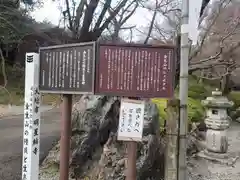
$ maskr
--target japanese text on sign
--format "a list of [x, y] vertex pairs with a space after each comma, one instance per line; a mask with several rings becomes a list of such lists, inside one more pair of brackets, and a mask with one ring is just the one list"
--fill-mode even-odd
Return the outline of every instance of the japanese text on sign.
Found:
[[98, 61], [96, 71], [96, 94], [106, 94], [119, 96], [134, 97], [163, 97], [168, 98], [173, 96], [174, 72], [175, 74], [174, 65], [174, 47], [169, 46], [169, 47], [160, 46], [160, 47], [141, 46], [133, 45], [112, 45], [100, 44], [98, 57]]
[[25, 87], [24, 118], [23, 146], [22, 173], [22, 180], [38, 180], [39, 168], [39, 142], [40, 144], [39, 136], [40, 128], [39, 130], [40, 118], [40, 95], [38, 87], [38, 81], [39, 74], [38, 70], [39, 66], [39, 60], [38, 55], [34, 53], [34, 54], [30, 56], [28, 55], [26, 58]]
[[84, 43], [61, 45], [57, 46], [41, 47], [40, 50], [40, 88], [39, 86], [41, 92], [52, 93], [78, 94], [83, 94], [88, 93], [92, 94], [94, 89], [95, 50], [95, 42], [87, 42], [89, 43]]
[[[23, 180], [27, 180], [27, 176], [29, 163], [28, 160], [30, 161], [30, 157], [32, 161], [35, 158], [31, 156], [33, 155], [38, 156], [39, 154], [39, 126], [40, 120], [38, 114], [39, 114], [40, 102], [40, 94], [38, 90], [38, 88], [31, 87], [29, 99], [30, 100], [25, 102], [24, 115], [25, 122], [24, 123], [24, 140], [23, 149], [24, 147], [23, 154], [23, 174], [22, 178]], [[37, 160], [39, 158], [37, 157], [36, 157]], [[33, 150], [32, 151], [32, 152], [29, 151]]]
[[142, 139], [143, 128], [144, 116], [144, 102], [142, 101], [134, 100], [124, 99], [121, 101], [120, 114], [119, 118], [118, 135], [118, 140], [129, 141], [141, 141]]

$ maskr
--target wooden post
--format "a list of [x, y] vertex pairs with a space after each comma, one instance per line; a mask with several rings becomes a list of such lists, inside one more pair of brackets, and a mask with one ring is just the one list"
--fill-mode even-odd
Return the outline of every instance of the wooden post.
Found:
[[165, 158], [165, 180], [177, 180], [178, 168], [177, 155], [178, 157], [178, 145], [179, 125], [179, 107], [180, 101], [177, 99], [170, 99], [172, 100], [168, 100], [167, 105], [166, 114], [167, 112], [166, 129], [167, 141], [166, 145], [167, 145], [166, 149]]
[[137, 142], [133, 141], [129, 141], [128, 143], [127, 141], [127, 167], [126, 176], [126, 180], [136, 180], [137, 176], [136, 166], [137, 146]]
[[127, 156], [126, 171], [126, 180], [136, 180], [137, 178], [136, 162], [137, 160], [137, 142], [142, 141], [143, 128], [144, 124], [144, 101], [139, 101], [138, 98], [128, 98], [128, 100], [126, 99], [122, 99], [121, 101], [120, 112], [119, 121], [118, 136], [118, 140], [123, 141], [125, 141], [127, 146], [126, 151]]
[[71, 122], [72, 104], [72, 95], [68, 94], [64, 94], [63, 97], [62, 111], [61, 122], [61, 130], [60, 149], [60, 180], [68, 180], [69, 178], [69, 162], [71, 138]]
[[35, 53], [26, 53], [25, 68], [25, 87], [24, 110], [24, 126], [23, 139], [22, 172], [22, 179], [27, 180], [39, 180], [39, 166], [40, 144], [40, 104], [39, 81], [39, 54]]

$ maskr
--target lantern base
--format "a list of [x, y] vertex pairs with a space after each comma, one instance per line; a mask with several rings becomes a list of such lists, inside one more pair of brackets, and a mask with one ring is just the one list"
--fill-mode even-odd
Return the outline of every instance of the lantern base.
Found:
[[223, 153], [213, 152], [206, 150], [204, 150], [204, 154], [207, 156], [217, 159], [227, 159], [231, 156], [230, 155], [229, 153]]
[[217, 162], [221, 164], [226, 164], [224, 165], [233, 166], [236, 162], [238, 158], [239, 160], [239, 156], [235, 155], [237, 154], [231, 153], [218, 153], [210, 152], [206, 150], [202, 151], [197, 154], [197, 157], [203, 158], [207, 160]]
[[227, 130], [221, 130], [223, 131], [208, 129], [206, 133], [206, 148], [208, 151], [209, 152], [223, 154], [227, 153], [228, 147], [228, 141], [227, 134]]

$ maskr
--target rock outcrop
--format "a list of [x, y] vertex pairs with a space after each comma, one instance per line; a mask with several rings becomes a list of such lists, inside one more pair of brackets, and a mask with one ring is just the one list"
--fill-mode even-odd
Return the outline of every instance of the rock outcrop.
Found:
[[[71, 150], [70, 175], [69, 179], [76, 180], [87, 178], [91, 180], [122, 180], [124, 179], [126, 159], [126, 152], [125, 143], [116, 140], [116, 135], [118, 123], [120, 102], [119, 98], [103, 96], [89, 96], [85, 95], [80, 98], [79, 102], [74, 105], [72, 121], [72, 137]], [[137, 156], [137, 162], [138, 180], [158, 180], [164, 177], [164, 154], [165, 144], [164, 139], [160, 134], [160, 129], [158, 111], [157, 106], [147, 101], [145, 108], [144, 135], [142, 143], [138, 143]], [[41, 180], [59, 180], [59, 141], [51, 150], [46, 158], [43, 162], [40, 173], [41, 175]]]

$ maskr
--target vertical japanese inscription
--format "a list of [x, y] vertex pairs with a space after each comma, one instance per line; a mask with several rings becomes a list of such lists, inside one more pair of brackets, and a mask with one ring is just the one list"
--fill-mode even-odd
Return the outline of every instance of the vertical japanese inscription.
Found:
[[61, 88], [62, 86], [62, 71], [63, 73], [62, 68], [63, 70], [62, 63], [62, 52], [59, 52], [59, 76], [58, 87]]
[[[26, 180], [30, 172], [30, 165], [31, 167], [33, 163], [36, 163], [32, 161], [37, 161], [38, 163], [39, 157], [39, 132], [40, 116], [39, 112], [40, 104], [40, 94], [38, 90], [38, 87], [31, 86], [30, 89], [30, 93], [27, 99], [24, 100], [26, 100], [24, 110], [24, 125], [23, 146], [23, 163], [22, 172], [23, 170], [22, 179]], [[34, 171], [33, 168], [32, 171]]]
[[95, 56], [95, 43], [83, 43], [79, 44], [56, 46], [52, 46], [48, 47], [40, 48], [40, 85], [39, 89], [41, 92], [54, 93], [77, 94], [89, 93], [93, 94], [94, 86]]
[[119, 140], [120, 140], [141, 141], [142, 137], [143, 128], [144, 114], [144, 102], [142, 101], [130, 100], [126, 99], [122, 99], [121, 103], [119, 120], [118, 139]]
[[25, 180], [27, 179], [27, 174], [29, 173], [30, 169], [29, 163], [30, 159], [30, 156], [31, 152], [30, 152], [31, 140], [30, 136], [31, 136], [30, 132], [32, 128], [32, 104], [31, 99], [32, 101], [33, 93], [32, 89], [31, 87], [30, 95], [28, 101], [25, 102], [24, 113], [24, 125], [23, 142], [23, 154], [22, 171], [22, 179]]
[[76, 88], [77, 86], [76, 82], [77, 74], [77, 56], [76, 55], [77, 53], [75, 49], [73, 51], [73, 73], [74, 71], [73, 76], [73, 87]]
[[53, 64], [51, 66], [52, 70], [51, 68], [52, 73], [51, 76], [52, 74], [51, 79], [52, 77], [51, 83], [51, 87], [54, 88], [55, 80], [55, 74], [56, 76], [55, 71], [55, 66], [56, 62], [55, 57], [55, 52], [51, 53], [49, 53], [50, 55], [51, 64]]
[[73, 68], [72, 61], [73, 63], [72, 58], [72, 51], [70, 50], [69, 49], [68, 54], [69, 66], [68, 71], [69, 69], [69, 76], [68, 74], [69, 82], [69, 87], [72, 88], [72, 84], [73, 78], [72, 73], [73, 75]]
[[62, 64], [63, 69], [62, 73], [61, 77], [62, 75], [62, 87], [64, 90], [65, 86], [65, 80], [66, 66], [67, 66], [66, 63], [66, 53], [65, 52], [61, 52], [63, 53]]
[[39, 127], [40, 121], [39, 119], [40, 115], [39, 117], [40, 100], [40, 94], [38, 88], [33, 88], [33, 95], [34, 99], [32, 100], [33, 106], [33, 110], [32, 110], [36, 116], [34, 116], [31, 125], [32, 123], [33, 133], [33, 139], [31, 143], [32, 143], [33, 148], [32, 152], [33, 150], [34, 155], [37, 155], [39, 152]]
[[96, 89], [96, 94], [106, 94], [120, 96], [147, 97], [164, 97], [168, 98], [173, 96], [173, 79], [175, 71], [174, 68], [174, 47], [169, 46], [163, 47], [136, 46], [132, 45], [108, 45], [100, 44], [99, 53], [99, 61], [97, 64]]
[[107, 80], [107, 89], [110, 89], [110, 78], [111, 74], [110, 76], [111, 72], [111, 57], [110, 59], [111, 55], [111, 49], [107, 49], [109, 50], [105, 52], [107, 53], [105, 53], [108, 63], [107, 69], [109, 77], [108, 75]]

